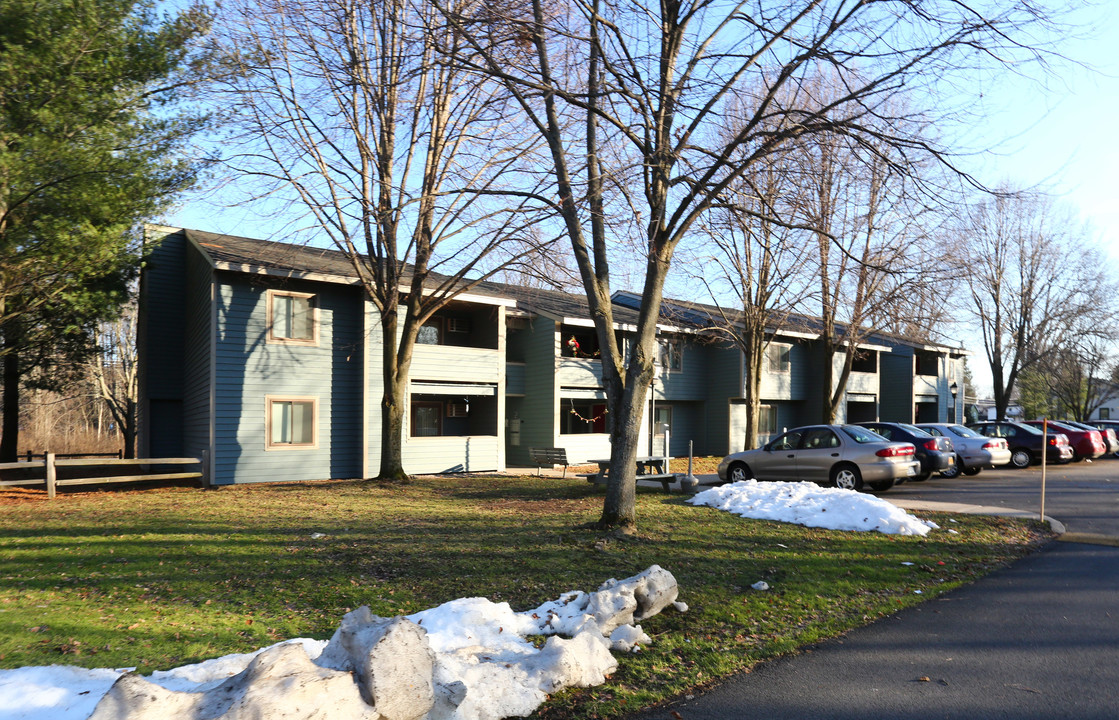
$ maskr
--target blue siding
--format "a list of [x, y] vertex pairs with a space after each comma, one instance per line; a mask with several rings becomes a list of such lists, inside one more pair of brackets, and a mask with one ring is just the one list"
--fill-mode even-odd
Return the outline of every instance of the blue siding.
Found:
[[707, 413], [706, 430], [703, 443], [697, 443], [695, 450], [696, 454], [713, 455], [726, 455], [730, 449], [731, 415], [730, 399], [740, 397], [743, 385], [741, 353], [736, 347], [726, 342], [707, 346], [703, 350], [708, 356], [706, 365], [708, 369], [706, 389], [707, 395]]
[[904, 354], [904, 348], [896, 348], [890, 353], [882, 353], [880, 357], [881, 391], [879, 402], [879, 413], [881, 421], [898, 422], [913, 422], [913, 359], [911, 354]]
[[706, 399], [709, 376], [709, 357], [704, 348], [685, 339], [682, 343], [682, 355], [681, 370], [676, 371], [664, 369], [656, 385], [656, 401], [700, 401]]
[[[217, 484], [270, 481], [360, 477], [362, 470], [362, 364], [364, 360], [360, 294], [354, 289], [336, 285], [290, 282], [282, 289], [316, 293], [319, 317], [319, 344], [315, 347], [267, 343], [266, 288], [260, 283], [221, 273], [218, 286], [218, 344], [216, 356], [216, 440], [215, 476]], [[267, 396], [314, 397], [317, 401], [317, 448], [267, 450]]]
[[509, 421], [520, 420], [520, 446], [512, 446], [506, 438], [507, 464], [514, 466], [529, 466], [528, 447], [556, 447], [558, 431], [556, 426], [557, 404], [557, 388], [556, 371], [557, 355], [556, 324], [548, 318], [537, 317], [531, 320], [528, 328], [508, 331], [510, 347], [519, 347], [525, 361], [524, 374], [524, 398], [518, 403], [508, 402], [507, 411]]
[[210, 264], [191, 246], [186, 257], [186, 310], [184, 340], [184, 349], [183, 439], [184, 451], [188, 456], [197, 457], [210, 450], [212, 445], [211, 431], [212, 399], [211, 375], [213, 358], [212, 351], [212, 308], [211, 299], [213, 274]]
[[148, 255], [141, 274], [137, 345], [139, 374], [138, 379], [139, 400], [138, 404], [139, 454], [143, 456], [179, 456], [184, 454], [182, 432], [183, 367], [185, 324], [185, 272], [186, 240], [183, 233], [148, 228]]

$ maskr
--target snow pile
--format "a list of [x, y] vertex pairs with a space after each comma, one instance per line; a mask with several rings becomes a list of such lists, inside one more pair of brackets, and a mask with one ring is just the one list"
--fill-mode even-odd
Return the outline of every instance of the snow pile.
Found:
[[708, 506], [745, 517], [791, 523], [812, 527], [854, 531], [876, 531], [887, 534], [916, 535], [924, 536], [931, 530], [939, 527], [934, 523], [919, 519], [882, 499], [850, 490], [834, 488], [824, 488], [809, 482], [759, 482], [755, 480], [746, 480], [710, 489], [697, 494], [688, 500], [692, 504]]
[[[568, 687], [602, 684], [618, 665], [610, 650], [630, 651], [651, 640], [636, 623], [671, 605], [684, 612], [687, 606], [676, 601], [678, 589], [672, 574], [655, 565], [638, 575], [621, 581], [610, 579], [592, 594], [574, 590], [527, 612], [514, 612], [509, 605], [480, 598], [459, 599], [407, 617], [379, 618], [364, 607], [347, 614], [329, 643], [298, 638], [248, 654], [232, 655], [143, 677], [122, 670], [88, 670], [66, 666], [34, 667], [0, 672], [0, 720], [161, 720], [168, 717], [233, 718], [376, 720], [487, 720], [531, 714], [552, 692]], [[549, 636], [539, 649], [527, 637], [531, 635]]]

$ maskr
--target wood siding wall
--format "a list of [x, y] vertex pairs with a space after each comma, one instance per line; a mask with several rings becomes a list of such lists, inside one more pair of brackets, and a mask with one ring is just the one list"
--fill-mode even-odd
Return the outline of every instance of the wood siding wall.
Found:
[[[220, 484], [361, 477], [362, 385], [363, 350], [360, 296], [354, 288], [320, 283], [285, 282], [284, 290], [315, 293], [318, 305], [319, 346], [267, 343], [266, 285], [259, 282], [248, 283], [244, 277], [222, 273], [218, 281], [218, 345], [217, 352], [215, 481]], [[267, 396], [306, 397], [317, 400], [315, 448], [267, 449], [268, 421], [266, 403]]]
[[506, 445], [508, 463], [513, 466], [529, 467], [528, 447], [556, 447], [558, 431], [555, 425], [558, 399], [558, 385], [555, 371], [557, 346], [555, 321], [544, 317], [535, 317], [524, 329], [510, 330], [510, 342], [524, 360], [524, 396], [516, 409], [517, 417], [510, 416], [510, 420], [520, 420], [520, 446]]
[[[209, 263], [192, 247], [188, 247], [186, 255], [185, 316], [184, 348], [183, 439], [185, 455], [199, 457], [213, 449], [212, 419], [214, 394], [213, 378], [213, 305], [211, 301], [214, 277]], [[220, 482], [212, 474], [210, 482]]]
[[169, 233], [152, 229], [146, 239], [149, 255], [141, 272], [139, 314], [137, 333], [139, 370], [138, 383], [138, 455], [149, 457], [167, 457], [183, 455], [182, 422], [183, 368], [185, 324], [185, 266], [186, 240], [181, 232]]
[[911, 354], [900, 354], [896, 348], [893, 352], [880, 354], [881, 386], [882, 390], [879, 402], [879, 416], [882, 421], [895, 422], [913, 422], [913, 390], [914, 381], [913, 370], [913, 358]]

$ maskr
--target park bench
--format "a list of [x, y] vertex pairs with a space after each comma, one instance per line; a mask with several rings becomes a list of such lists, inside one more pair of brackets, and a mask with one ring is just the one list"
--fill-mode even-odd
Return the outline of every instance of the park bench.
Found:
[[531, 462], [537, 466], [539, 475], [542, 467], [546, 466], [550, 468], [556, 465], [564, 465], [564, 471], [563, 476], [565, 479], [567, 469], [569, 464], [568, 462], [565, 448], [529, 448], [528, 451]]

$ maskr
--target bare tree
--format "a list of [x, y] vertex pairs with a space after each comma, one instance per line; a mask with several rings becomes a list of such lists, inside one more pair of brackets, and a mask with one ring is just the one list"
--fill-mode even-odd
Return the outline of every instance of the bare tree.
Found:
[[[794, 326], [802, 330], [801, 316], [793, 314], [792, 309], [805, 300], [809, 290], [807, 267], [811, 259], [810, 246], [804, 242], [802, 218], [798, 216], [802, 187], [794, 154], [787, 149], [762, 159], [727, 188], [719, 203], [697, 225], [716, 252], [701, 259], [685, 262], [688, 271], [697, 271], [697, 277], [715, 301], [716, 311], [711, 319], [717, 335], [729, 341], [744, 355], [745, 449], [756, 447], [759, 430], [763, 374], [769, 345], [774, 334]], [[733, 298], [735, 305], [727, 308], [719, 301], [723, 297]]]
[[[839, 137], [822, 137], [810, 147], [805, 160], [807, 181], [811, 184], [810, 211], [818, 254], [815, 267], [823, 359], [823, 389], [820, 422], [835, 423], [852, 369], [861, 352], [859, 345], [884, 328], [889, 318], [897, 316], [904, 298], [921, 277], [909, 271], [910, 249], [918, 223], [910, 207], [916, 169], [911, 166], [899, 171], [890, 147], [873, 147], [870, 152]], [[841, 356], [838, 369], [834, 358]]]
[[[1116, 363], [1116, 322], [1119, 318], [1083, 317], [1072, 319], [1074, 326], [1061, 346], [1039, 360], [1033, 368], [1033, 381], [1044, 387], [1049, 406], [1056, 410], [1058, 417], [1066, 417], [1085, 422], [1089, 420], [1094, 412], [1106, 403], [1113, 388], [1106, 379], [1119, 364]], [[1027, 381], [1025, 372], [1020, 375], [1019, 383], [1024, 385]]]
[[450, 53], [467, 53], [460, 36], [426, 3], [410, 0], [264, 0], [244, 2], [233, 8], [222, 31], [228, 52], [239, 68], [231, 88], [243, 130], [244, 152], [234, 159], [235, 168], [262, 181], [266, 191], [303, 206], [315, 231], [348, 256], [369, 299], [379, 312], [383, 367], [382, 432], [379, 478], [407, 482], [402, 463], [402, 436], [406, 391], [413, 350], [420, 327], [455, 296], [474, 287], [500, 266], [483, 270], [483, 260], [508, 237], [526, 238], [520, 200], [509, 207], [495, 207], [488, 201], [503, 182], [531, 189], [535, 180], [518, 168], [532, 135], [518, 131], [499, 99], [460, 63], [446, 61]]
[[1020, 374], [1065, 348], [1071, 336], [1090, 337], [1114, 323], [1115, 287], [1098, 252], [1091, 244], [1089, 234], [1067, 209], [1061, 208], [1042, 196], [1007, 191], [972, 206], [965, 212], [955, 233], [960, 240], [956, 255], [960, 258], [967, 291], [964, 309], [980, 329], [987, 362], [990, 368], [997, 416], [1004, 417]]
[[123, 441], [124, 458], [134, 458], [137, 424], [138, 375], [136, 333], [136, 305], [134, 300], [125, 306], [119, 319], [102, 324], [100, 335], [100, 354], [91, 362], [91, 372], [94, 397], [106, 406]]
[[[553, 206], [572, 245], [602, 350], [603, 379], [612, 420], [610, 477], [599, 526], [628, 531], [635, 525], [635, 467], [640, 423], [656, 357], [655, 332], [665, 281], [677, 248], [730, 185], [757, 162], [792, 140], [815, 135], [840, 135], [918, 154], [936, 150], [896, 125], [881, 101], [903, 87], [923, 85], [931, 92], [977, 63], [1024, 59], [1038, 55], [1019, 40], [1019, 29], [1044, 17], [1034, 3], [1014, 0], [980, 10], [965, 3], [849, 0], [774, 3], [767, 1], [671, 0], [653, 6], [641, 0], [586, 0], [562, 6], [541, 0], [528, 0], [478, 13], [435, 1], [471, 43], [471, 61], [508, 89], [548, 147], [552, 187], [538, 199]], [[645, 267], [641, 307], [630, 357], [624, 357], [614, 334], [610, 301], [612, 260], [625, 250], [607, 230], [607, 219], [626, 218]], [[783, 102], [809, 90], [807, 79], [819, 76], [827, 67], [839, 83], [832, 103]], [[764, 91], [751, 107], [734, 106], [736, 133], [720, 138], [718, 128], [728, 126], [729, 95], [754, 76]]]
[[557, 243], [554, 238], [548, 239], [541, 237], [542, 232], [537, 226], [526, 230], [524, 237], [510, 238], [495, 255], [504, 268], [496, 274], [496, 279], [507, 284], [529, 288], [555, 290], [567, 290], [578, 288], [581, 282], [569, 245]]

